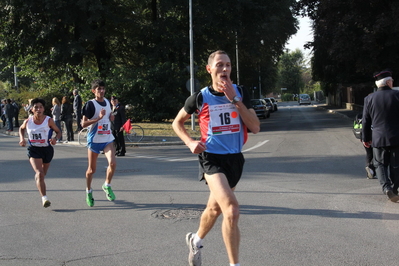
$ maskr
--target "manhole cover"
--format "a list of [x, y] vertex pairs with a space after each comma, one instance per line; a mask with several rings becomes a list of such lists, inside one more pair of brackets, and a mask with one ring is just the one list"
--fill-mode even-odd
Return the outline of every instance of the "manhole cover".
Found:
[[170, 210], [160, 210], [153, 213], [152, 216], [159, 219], [166, 219], [183, 220], [196, 219], [200, 218], [201, 215], [203, 211], [202, 209], [174, 209]]

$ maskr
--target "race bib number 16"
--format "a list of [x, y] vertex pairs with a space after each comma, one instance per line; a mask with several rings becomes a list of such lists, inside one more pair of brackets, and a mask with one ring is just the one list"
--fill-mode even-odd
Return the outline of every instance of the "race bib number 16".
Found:
[[236, 107], [232, 104], [223, 104], [219, 105], [211, 105], [210, 108], [211, 126], [212, 134], [231, 134], [240, 132], [240, 119]]

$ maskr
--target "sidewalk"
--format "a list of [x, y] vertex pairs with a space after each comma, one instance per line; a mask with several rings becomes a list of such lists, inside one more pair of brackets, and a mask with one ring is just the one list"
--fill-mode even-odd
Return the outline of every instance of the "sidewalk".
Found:
[[[127, 148], [128, 147], [137, 146], [150, 146], [169, 145], [183, 145], [184, 143], [176, 136], [177, 137], [163, 136], [144, 136], [144, 138], [138, 143], [126, 143]], [[6, 126], [5, 128], [1, 127], [0, 130], [0, 134], [2, 134], [19, 137], [19, 128], [14, 127], [14, 131], [10, 132], [6, 130]], [[78, 139], [78, 135], [76, 132], [74, 135], [74, 141], [70, 141], [67, 143], [60, 143], [63, 145], [79, 145]]]
[[329, 106], [325, 104], [317, 104], [314, 106], [318, 106], [316, 107], [324, 109], [327, 111], [331, 113], [337, 114], [343, 117], [352, 121], [355, 119], [356, 115], [360, 113], [361, 112], [357, 111], [341, 108], [337, 106]]

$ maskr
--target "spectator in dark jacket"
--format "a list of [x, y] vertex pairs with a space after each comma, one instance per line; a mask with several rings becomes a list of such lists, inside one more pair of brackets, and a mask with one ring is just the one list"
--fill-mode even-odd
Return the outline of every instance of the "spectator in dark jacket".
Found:
[[15, 100], [12, 100], [12, 104], [14, 108], [14, 127], [19, 127], [19, 109], [20, 109], [18, 104], [17, 104]]
[[399, 185], [399, 151], [399, 91], [392, 90], [393, 85], [392, 72], [389, 70], [384, 70], [374, 75], [375, 80], [378, 90], [372, 94], [368, 95], [364, 100], [363, 118], [362, 125], [362, 139], [365, 147], [373, 147], [374, 163], [377, 177], [382, 187], [383, 193], [386, 194], [391, 201], [395, 202], [399, 201], [398, 191]]
[[117, 97], [113, 96], [111, 98], [111, 102], [113, 106], [113, 110], [114, 120], [112, 123], [112, 129], [115, 140], [114, 139], [116, 146], [116, 156], [125, 156], [126, 150], [125, 146], [124, 133], [123, 125], [124, 125], [126, 121], [125, 108], [124, 106], [120, 104]]
[[14, 111], [14, 107], [13, 107], [11, 99], [7, 99], [7, 103], [5, 109], [5, 113], [7, 121], [7, 131], [13, 131], [13, 125]]
[[74, 89], [73, 92], [74, 98], [73, 105], [74, 113], [76, 117], [77, 127], [76, 133], [78, 133], [82, 128], [81, 124], [82, 114], [82, 100], [77, 89]]
[[61, 114], [61, 121], [64, 121], [67, 132], [67, 140], [63, 142], [66, 143], [67, 143], [70, 141], [74, 141], [74, 134], [72, 126], [73, 122], [73, 108], [71, 103], [70, 105], [70, 102], [67, 96], [64, 96], [62, 99]]

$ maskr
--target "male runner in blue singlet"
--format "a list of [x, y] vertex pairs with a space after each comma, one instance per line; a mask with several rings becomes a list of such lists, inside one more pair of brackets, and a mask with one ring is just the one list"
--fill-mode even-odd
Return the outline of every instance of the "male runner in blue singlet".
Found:
[[[212, 79], [212, 85], [204, 88], [199, 92], [192, 95], [187, 99], [185, 105], [178, 114], [173, 123], [173, 127], [176, 133], [180, 137], [193, 153], [198, 154], [200, 166], [200, 179], [205, 179], [210, 189], [210, 194], [206, 208], [201, 217], [198, 232], [186, 234], [186, 241], [190, 251], [188, 259], [190, 266], [201, 266], [201, 256], [202, 240], [212, 228], [220, 214], [223, 214], [222, 232], [229, 259], [230, 265], [239, 266], [239, 247], [240, 235], [238, 226], [239, 210], [239, 205], [234, 193], [235, 188], [242, 174], [244, 160], [241, 150], [247, 138], [247, 128], [253, 133], [258, 133], [260, 129], [260, 123], [251, 105], [248, 93], [242, 88], [232, 83], [230, 78], [231, 68], [231, 62], [229, 57], [224, 51], [218, 50], [209, 56], [206, 68]], [[201, 134], [201, 141], [196, 141], [191, 138], [184, 126], [185, 121], [189, 119], [194, 112], [197, 112]]]

